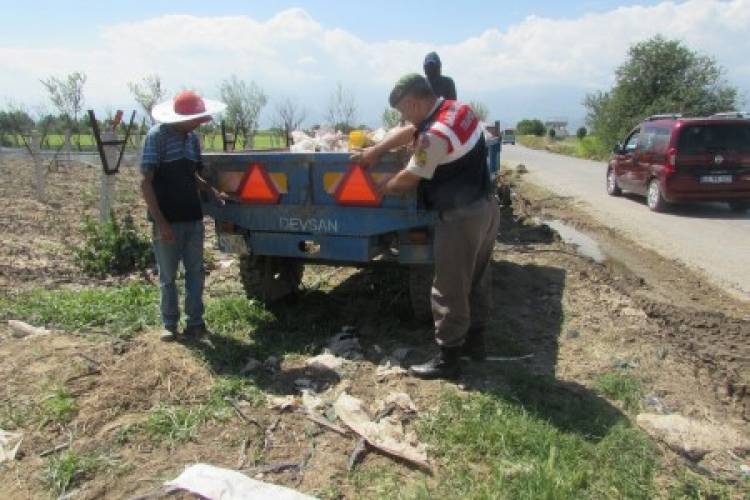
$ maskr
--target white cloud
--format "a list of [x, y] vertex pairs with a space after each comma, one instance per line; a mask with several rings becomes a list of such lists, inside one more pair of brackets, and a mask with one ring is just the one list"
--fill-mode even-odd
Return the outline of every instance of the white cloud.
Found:
[[[246, 16], [202, 17], [187, 15], [168, 15], [137, 22], [104, 26], [93, 49], [66, 48], [63, 41], [55, 47], [37, 48], [0, 47], [0, 96], [34, 104], [46, 99], [38, 79], [78, 70], [88, 73], [86, 96], [92, 106], [132, 106], [126, 83], [151, 73], [160, 74], [170, 90], [191, 86], [215, 97], [218, 82], [232, 74], [258, 82], [272, 98], [294, 96], [306, 101], [313, 114], [321, 115], [329, 94], [339, 80], [356, 92], [363, 120], [376, 121], [383, 108], [390, 85], [404, 72], [420, 71], [422, 58], [427, 51], [437, 49], [443, 59], [445, 73], [455, 77], [460, 97], [487, 100], [491, 109], [512, 109], [514, 101], [533, 102], [528, 89], [547, 88], [579, 89], [580, 94], [612, 85], [613, 69], [624, 60], [630, 44], [657, 34], [682, 40], [691, 48], [715, 57], [728, 70], [729, 81], [746, 89], [750, 74], [747, 35], [750, 25], [750, 0], [692, 0], [681, 3], [666, 2], [653, 6], [635, 6], [564, 20], [532, 16], [504, 31], [492, 29], [457, 43], [435, 47], [429, 40], [368, 42], [341, 28], [323, 26], [303, 9], [286, 9], [263, 23]], [[578, 101], [548, 112], [556, 115], [581, 106]]]

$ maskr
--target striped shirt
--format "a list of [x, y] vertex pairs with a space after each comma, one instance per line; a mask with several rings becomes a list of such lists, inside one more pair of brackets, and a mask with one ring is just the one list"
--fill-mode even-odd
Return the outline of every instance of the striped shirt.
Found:
[[185, 134], [166, 124], [157, 124], [152, 127], [147, 134], [144, 144], [143, 154], [140, 167], [142, 173], [153, 172], [160, 162], [169, 162], [184, 159], [200, 163], [201, 155], [200, 144], [197, 135], [193, 132]]

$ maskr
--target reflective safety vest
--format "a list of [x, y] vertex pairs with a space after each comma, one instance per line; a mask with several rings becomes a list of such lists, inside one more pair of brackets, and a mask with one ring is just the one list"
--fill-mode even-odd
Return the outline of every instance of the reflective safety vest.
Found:
[[432, 178], [420, 181], [420, 191], [428, 208], [443, 211], [464, 207], [490, 195], [491, 191], [491, 183], [487, 161], [487, 150], [482, 127], [478, 118], [469, 105], [456, 101], [444, 100], [437, 108], [418, 128], [417, 134], [427, 133], [444, 139], [448, 145], [448, 153], [443, 162], [438, 165]]

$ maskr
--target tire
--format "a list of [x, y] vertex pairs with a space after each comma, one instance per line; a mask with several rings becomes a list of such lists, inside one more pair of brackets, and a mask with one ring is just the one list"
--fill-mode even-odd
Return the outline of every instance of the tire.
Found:
[[623, 193], [617, 182], [617, 179], [613, 168], [609, 168], [607, 171], [606, 184], [607, 193], [611, 196], [619, 196]]
[[734, 201], [729, 201], [728, 204], [731, 211], [737, 213], [744, 213], [750, 209], [750, 201], [742, 200], [736, 200]]
[[662, 212], [667, 211], [668, 205], [661, 192], [658, 179], [654, 178], [648, 183], [647, 198], [647, 202], [649, 209], [655, 212]]
[[432, 265], [414, 265], [409, 267], [409, 293], [412, 311], [415, 319], [421, 323], [432, 323], [431, 294], [434, 271]]
[[294, 293], [298, 292], [304, 270], [304, 266], [301, 261], [290, 258], [259, 256], [242, 256], [240, 260], [240, 276], [243, 287], [248, 298], [258, 300], [268, 304], [275, 302]]

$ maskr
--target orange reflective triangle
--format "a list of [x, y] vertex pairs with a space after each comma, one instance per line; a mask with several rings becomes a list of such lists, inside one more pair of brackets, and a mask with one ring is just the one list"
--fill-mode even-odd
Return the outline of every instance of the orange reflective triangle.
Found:
[[340, 182], [335, 194], [337, 202], [344, 205], [365, 206], [376, 206], [380, 204], [381, 200], [381, 196], [377, 191], [372, 180], [360, 165], [356, 164], [351, 166], [343, 178]]
[[279, 198], [279, 193], [263, 166], [258, 164], [251, 164], [243, 179], [239, 193], [240, 198], [244, 201], [253, 203], [274, 204], [278, 202]]

